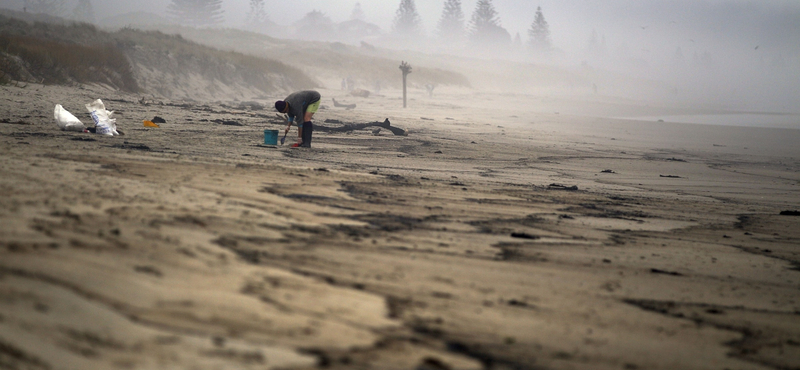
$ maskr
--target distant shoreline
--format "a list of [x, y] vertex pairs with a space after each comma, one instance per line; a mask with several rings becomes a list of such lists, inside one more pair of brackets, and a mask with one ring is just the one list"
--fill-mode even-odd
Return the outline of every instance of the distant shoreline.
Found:
[[722, 114], [691, 114], [671, 115], [649, 116], [619, 117], [610, 117], [617, 119], [657, 122], [683, 123], [692, 124], [702, 124], [720, 126], [730, 126], [760, 128], [800, 129], [800, 114], [786, 113], [724, 113]]

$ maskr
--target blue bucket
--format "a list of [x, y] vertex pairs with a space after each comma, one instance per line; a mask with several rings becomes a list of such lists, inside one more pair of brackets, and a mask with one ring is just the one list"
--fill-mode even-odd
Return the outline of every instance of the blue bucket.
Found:
[[264, 144], [267, 145], [277, 145], [278, 137], [278, 130], [264, 130]]

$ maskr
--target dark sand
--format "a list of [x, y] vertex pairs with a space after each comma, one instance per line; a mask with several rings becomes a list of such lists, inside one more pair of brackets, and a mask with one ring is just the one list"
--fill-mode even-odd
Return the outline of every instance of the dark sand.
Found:
[[[263, 146], [263, 129], [283, 129], [273, 110], [245, 110], [232, 103], [139, 102], [139, 97], [97, 88], [29, 87], [0, 86], [0, 327], [0, 369], [282, 369], [286, 368], [373, 369], [797, 369], [800, 363], [800, 219], [779, 212], [800, 209], [800, 130], [744, 128], [614, 120], [604, 116], [670, 114], [628, 102], [577, 102], [517, 95], [497, 97], [441, 88], [431, 100], [416, 92], [405, 111], [396, 91], [361, 99], [323, 89], [323, 107], [314, 118], [319, 126], [328, 118], [356, 124], [390, 119], [392, 125], [408, 130], [408, 137], [370, 129], [344, 133], [316, 133], [311, 150]], [[83, 105], [99, 97], [115, 112], [122, 137], [59, 131], [51, 117], [57, 102], [89, 124]], [[487, 108], [491, 99], [525, 109], [501, 113]], [[141, 120], [164, 117], [160, 128], [144, 128]], [[355, 111], [333, 108], [331, 97], [344, 104], [357, 103]]]

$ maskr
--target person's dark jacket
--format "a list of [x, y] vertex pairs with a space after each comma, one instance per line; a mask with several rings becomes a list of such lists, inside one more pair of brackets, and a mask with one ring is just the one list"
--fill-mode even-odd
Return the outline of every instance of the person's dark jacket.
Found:
[[320, 100], [321, 96], [319, 92], [311, 90], [305, 90], [303, 91], [294, 92], [283, 100], [289, 104], [288, 116], [290, 120], [294, 121], [299, 125], [303, 124], [304, 115], [309, 105]]

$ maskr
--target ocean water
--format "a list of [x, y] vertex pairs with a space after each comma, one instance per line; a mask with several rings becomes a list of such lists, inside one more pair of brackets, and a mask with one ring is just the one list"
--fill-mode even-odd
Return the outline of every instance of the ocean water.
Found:
[[753, 113], [742, 113], [738, 114], [711, 114], [689, 115], [637, 116], [639, 117], [614, 117], [620, 119], [624, 119], [659, 122], [662, 121], [667, 122], [733, 126], [773, 128], [800, 129], [800, 115], [796, 114], [775, 114]]

